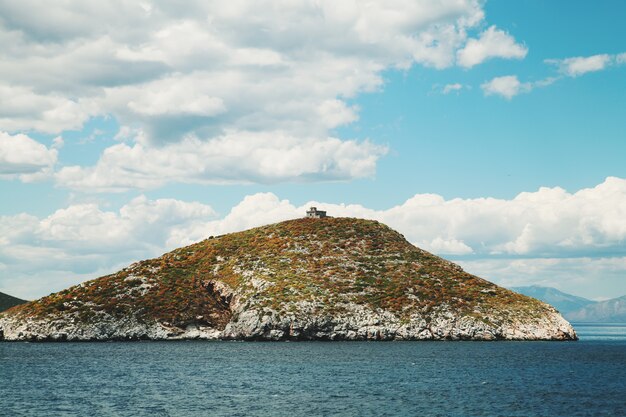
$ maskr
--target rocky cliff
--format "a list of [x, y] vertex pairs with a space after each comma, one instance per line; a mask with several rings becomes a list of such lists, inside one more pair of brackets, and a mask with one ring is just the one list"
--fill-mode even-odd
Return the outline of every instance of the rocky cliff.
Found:
[[96, 340], [183, 339], [299, 340], [576, 340], [576, 333], [554, 308], [537, 300], [512, 292], [463, 271], [461, 267], [411, 245], [403, 236], [378, 222], [345, 218], [294, 220], [213, 238], [173, 251], [155, 259], [138, 262], [117, 273], [96, 279], [0, 313], [0, 338], [7, 340]]

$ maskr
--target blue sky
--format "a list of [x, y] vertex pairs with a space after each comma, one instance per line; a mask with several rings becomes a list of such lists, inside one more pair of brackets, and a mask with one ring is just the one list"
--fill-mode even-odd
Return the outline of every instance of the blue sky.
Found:
[[[626, 294], [626, 54], [625, 4], [620, 1], [589, 2], [577, 1], [475, 1], [317, 2], [270, 2], [263, 7], [244, 1], [227, 6], [211, 2], [191, 2], [187, 10], [173, 10], [165, 3], [66, 4], [37, 16], [36, 0], [0, 7], [0, 183], [0, 290], [31, 299], [218, 232], [229, 232], [298, 216], [309, 202], [334, 210], [331, 214], [373, 218], [385, 221], [417, 245], [460, 263], [469, 271], [506, 286], [540, 284], [600, 300]], [[254, 217], [254, 208], [262, 208], [268, 215]]]

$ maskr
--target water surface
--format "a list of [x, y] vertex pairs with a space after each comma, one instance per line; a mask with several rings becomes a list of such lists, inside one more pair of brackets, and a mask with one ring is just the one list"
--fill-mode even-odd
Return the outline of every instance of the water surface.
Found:
[[581, 342], [301, 342], [294, 343], [224, 342], [46, 343], [0, 343], [0, 416], [190, 416], [221, 415], [248, 416], [362, 415], [490, 416], [626, 416], [626, 326], [578, 326]]

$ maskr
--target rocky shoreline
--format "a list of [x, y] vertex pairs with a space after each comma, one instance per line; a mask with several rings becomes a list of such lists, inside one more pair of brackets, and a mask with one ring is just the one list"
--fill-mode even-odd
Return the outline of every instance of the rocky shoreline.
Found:
[[220, 331], [201, 322], [190, 323], [183, 327], [156, 322], [146, 323], [134, 319], [120, 320], [104, 316], [95, 327], [76, 322], [68, 317], [49, 321], [17, 320], [10, 318], [0, 319], [0, 340], [9, 341], [101, 341], [118, 340], [260, 340], [264, 341], [305, 340], [343, 341], [440, 340], [478, 340], [482, 341], [505, 340], [553, 340], [557, 341], [578, 340], [573, 327], [556, 312], [538, 322], [526, 323], [522, 320], [505, 325], [489, 323], [469, 316], [455, 317], [450, 310], [444, 308], [427, 318], [417, 316], [404, 323], [392, 314], [385, 312], [374, 313], [353, 304], [351, 314], [338, 316], [321, 316], [281, 315], [276, 312], [251, 310], [242, 311]]

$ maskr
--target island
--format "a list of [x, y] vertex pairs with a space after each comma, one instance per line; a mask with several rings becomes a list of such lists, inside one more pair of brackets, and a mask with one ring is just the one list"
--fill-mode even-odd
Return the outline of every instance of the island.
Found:
[[399, 233], [376, 221], [351, 218], [331, 218], [324, 213], [206, 239], [197, 243], [171, 251], [158, 258], [137, 262], [116, 273], [89, 281], [0, 313], [0, 339], [7, 341], [77, 341], [202, 339], [213, 340], [535, 340], [577, 340], [577, 335], [571, 325], [551, 305], [506, 289], [466, 272], [459, 266], [412, 245]]

